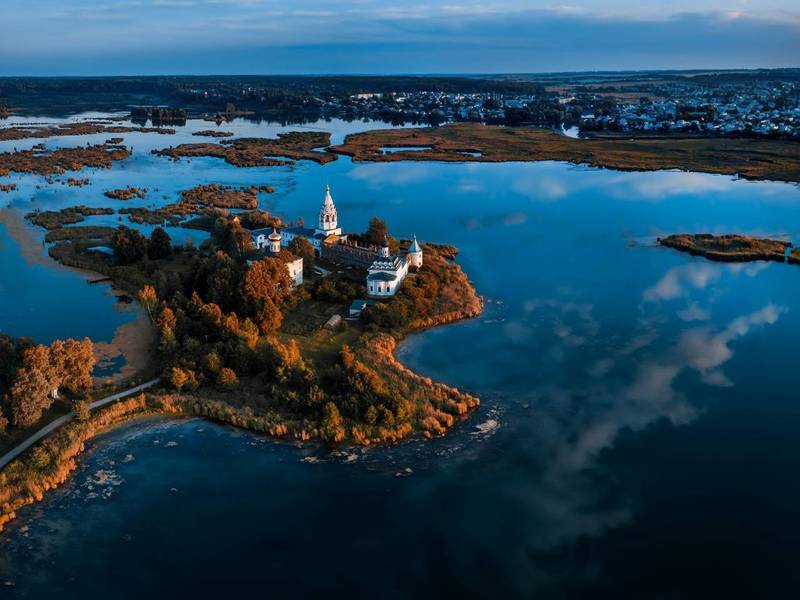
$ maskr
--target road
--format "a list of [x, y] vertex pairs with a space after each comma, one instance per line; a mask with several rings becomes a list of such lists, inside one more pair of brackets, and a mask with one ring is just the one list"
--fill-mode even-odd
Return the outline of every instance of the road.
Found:
[[[74, 411], [67, 414], [53, 421], [32, 435], [23, 442], [7, 453], [0, 457], [0, 469], [4, 468], [8, 463], [15, 459], [34, 444], [73, 419], [75, 415]], [[91, 410], [104, 406], [122, 398], [126, 397], [148, 388], [158, 383], [161, 379], [157, 378], [147, 382], [93, 402], [89, 406]]]

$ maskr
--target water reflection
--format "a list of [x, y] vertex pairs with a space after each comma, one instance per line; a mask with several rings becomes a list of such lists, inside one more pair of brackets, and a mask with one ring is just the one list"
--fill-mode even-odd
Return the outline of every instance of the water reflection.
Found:
[[[800, 218], [797, 187], [678, 172], [620, 173], [555, 163], [459, 164], [413, 163], [355, 164], [343, 158], [324, 166], [305, 163], [282, 169], [235, 169], [215, 159], [193, 159], [165, 165], [147, 149], [179, 140], [134, 135], [137, 152], [122, 168], [92, 174], [93, 187], [15, 198], [16, 203], [58, 208], [78, 203], [103, 204], [102, 190], [135, 177], [160, 191], [145, 203], [171, 202], [181, 190], [203, 181], [245, 185], [268, 182], [277, 188], [261, 205], [287, 219], [316, 218], [320, 188], [331, 183], [343, 223], [350, 230], [364, 229], [372, 216], [382, 215], [395, 235], [453, 243], [461, 249], [458, 259], [487, 301], [485, 313], [478, 319], [412, 336], [399, 355], [415, 370], [474, 392], [483, 398], [482, 409], [443, 440], [352, 454], [354, 460], [323, 457], [328, 463], [300, 463], [303, 451], [259, 442], [249, 436], [231, 451], [182, 428], [180, 469], [154, 455], [147, 467], [125, 466], [129, 486], [106, 512], [120, 515], [96, 526], [121, 540], [129, 521], [148, 520], [161, 504], [179, 500], [167, 493], [176, 474], [192, 478], [196, 494], [168, 516], [163, 535], [142, 523], [140, 552], [166, 544], [163, 570], [182, 573], [177, 557], [192, 556], [199, 518], [215, 539], [225, 540], [236, 569], [249, 559], [263, 571], [302, 565], [302, 575], [313, 569], [321, 581], [348, 572], [357, 553], [364, 581], [351, 582], [356, 590], [391, 581], [394, 589], [411, 593], [436, 579], [449, 594], [468, 585], [485, 593], [527, 595], [567, 575], [603, 579], [602, 559], [615, 554], [614, 535], [653, 538], [657, 532], [679, 537], [687, 554], [728, 498], [711, 490], [701, 506], [679, 493], [699, 484], [735, 491], [761, 443], [748, 429], [771, 428], [774, 456], [791, 456], [800, 420], [793, 392], [799, 383], [790, 364], [800, 322], [793, 305], [800, 292], [800, 268], [768, 263], [725, 266], [653, 246], [653, 235], [678, 231], [781, 231]], [[338, 551], [321, 561], [308, 556], [308, 542], [276, 548], [263, 540], [294, 539], [283, 523], [299, 523], [317, 539], [337, 540]], [[758, 513], [739, 507], [730, 518], [772, 531], [794, 521], [789, 510]], [[694, 457], [693, 464], [717, 446], [742, 452], [714, 455], [721, 467], [694, 472], [673, 455]], [[683, 501], [697, 513], [691, 526], [668, 508]], [[387, 561], [385, 552], [364, 552], [363, 548], [382, 548], [390, 539], [394, 556], [415, 556], [415, 561]], [[775, 481], [791, 481], [793, 469], [773, 464]], [[645, 552], [633, 557], [629, 549], [625, 558], [655, 569]], [[256, 539], [246, 553], [241, 550], [243, 529]], [[784, 490], [787, 506], [800, 502], [799, 493]], [[138, 451], [144, 464], [154, 443], [150, 440]], [[597, 549], [581, 563], [581, 543]], [[82, 554], [65, 548], [57, 563]], [[208, 493], [221, 472], [227, 482]], [[414, 475], [394, 477], [408, 465]]]

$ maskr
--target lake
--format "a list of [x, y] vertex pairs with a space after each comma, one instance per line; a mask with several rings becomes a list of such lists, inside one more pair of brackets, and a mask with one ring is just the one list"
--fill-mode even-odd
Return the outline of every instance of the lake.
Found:
[[[331, 454], [314, 444], [284, 443], [196, 419], [131, 423], [92, 442], [70, 482], [24, 510], [0, 537], [0, 579], [16, 582], [10, 597], [123, 597], [227, 594], [512, 597], [785, 597], [800, 588], [795, 563], [799, 521], [800, 414], [793, 351], [800, 332], [800, 267], [777, 263], [717, 264], [656, 246], [656, 236], [678, 232], [727, 232], [779, 236], [800, 242], [800, 190], [798, 186], [684, 172], [624, 173], [557, 163], [447, 164], [416, 162], [353, 164], [347, 157], [323, 166], [305, 161], [289, 167], [238, 169], [212, 157], [171, 162], [148, 150], [187, 141], [210, 124], [192, 121], [175, 136], [124, 134], [135, 155], [110, 170], [83, 172], [91, 187], [35, 189], [37, 177], [11, 177], [21, 189], [3, 197], [18, 209], [121, 205], [102, 197], [102, 190], [131, 184], [160, 191], [125, 206], [173, 201], [180, 190], [202, 183], [273, 185], [276, 193], [262, 197], [263, 207], [285, 218], [314, 222], [326, 183], [330, 184], [344, 230], [363, 231], [372, 215], [385, 218], [393, 235], [456, 244], [461, 264], [487, 302], [481, 318], [413, 335], [400, 347], [400, 358], [414, 370], [481, 396], [482, 407], [441, 440], [412, 441], [393, 448], [345, 449]], [[70, 334], [105, 339], [129, 316], [114, 309], [114, 299], [71, 272], [25, 263], [13, 243], [2, 237], [3, 272], [18, 288], [0, 298], [0, 329], [42, 338]], [[295, 128], [238, 122], [220, 127], [240, 135], [268, 135]], [[335, 137], [377, 124], [319, 123]], [[70, 299], [70, 307], [40, 299], [43, 287]], [[82, 144], [94, 136], [45, 139], [48, 145]], [[19, 296], [34, 303], [33, 313], [18, 310]], [[87, 223], [117, 222], [114, 216], [87, 218]], [[59, 322], [58, 311], [72, 315], [69, 327]], [[200, 233], [169, 229], [176, 239]]]

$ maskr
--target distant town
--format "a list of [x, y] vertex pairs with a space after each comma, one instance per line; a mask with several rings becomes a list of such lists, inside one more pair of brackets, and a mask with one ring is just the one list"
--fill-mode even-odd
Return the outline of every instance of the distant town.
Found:
[[[526, 125], [567, 130], [570, 135], [613, 135], [623, 132], [639, 135], [663, 135], [746, 136], [800, 139], [800, 69], [700, 72], [693, 71], [444, 77], [278, 77], [160, 77], [89, 79], [0, 79], [0, 119], [13, 113], [36, 114], [41, 97], [49, 97], [48, 110], [52, 112], [61, 104], [93, 111], [129, 103], [137, 119], [159, 125], [201, 116], [219, 121], [240, 118], [298, 123], [327, 118], [382, 120], [396, 124], [441, 124], [455, 122], [477, 122], [499, 125]], [[137, 112], [137, 106], [181, 107], [167, 118], [151, 109]]]

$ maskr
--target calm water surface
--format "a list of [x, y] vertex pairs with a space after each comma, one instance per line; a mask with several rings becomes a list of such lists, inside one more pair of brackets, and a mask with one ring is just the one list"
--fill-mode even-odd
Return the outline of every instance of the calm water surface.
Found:
[[[488, 302], [481, 318], [413, 336], [401, 348], [401, 358], [418, 371], [482, 396], [483, 406], [446, 438], [388, 448], [347, 450], [330, 455], [316, 446], [280, 443], [199, 420], [138, 422], [94, 441], [70, 482], [21, 515], [0, 538], [0, 576], [17, 584], [1, 592], [11, 597], [65, 597], [216, 596], [242, 592], [280, 597], [299, 595], [636, 598], [793, 597], [798, 593], [800, 426], [795, 348], [800, 330], [800, 268], [779, 264], [718, 265], [654, 246], [656, 236], [677, 231], [742, 232], [800, 239], [800, 192], [796, 186], [680, 172], [622, 173], [553, 163], [459, 164], [406, 163], [354, 164], [344, 158], [325, 166], [303, 163], [288, 168], [237, 169], [211, 158], [172, 163], [148, 154], [151, 148], [185, 141], [172, 136], [126, 136], [135, 156], [110, 170], [90, 174], [92, 187], [30, 193], [36, 182], [20, 177], [21, 191], [10, 199], [14, 206], [62, 207], [81, 202], [107, 206], [102, 190], [131, 183], [160, 190], [141, 204], [158, 202], [200, 182], [273, 184], [277, 192], [262, 198], [263, 207], [289, 220], [301, 216], [313, 223], [325, 183], [331, 184], [344, 229], [363, 230], [372, 215], [385, 217], [394, 235], [455, 243], [461, 250], [459, 260]], [[19, 316], [17, 332], [43, 336], [35, 319]], [[242, 124], [242, 135], [268, 135], [277, 128]], [[74, 320], [93, 336], [97, 322], [88, 311]], [[85, 138], [51, 138], [47, 144], [85, 143]], [[3, 245], [4, 262], [14, 263], [14, 249]], [[339, 133], [362, 124], [331, 124]]]

